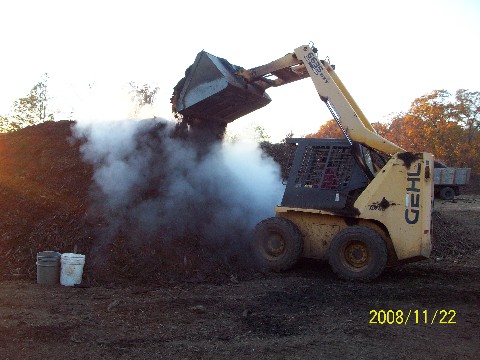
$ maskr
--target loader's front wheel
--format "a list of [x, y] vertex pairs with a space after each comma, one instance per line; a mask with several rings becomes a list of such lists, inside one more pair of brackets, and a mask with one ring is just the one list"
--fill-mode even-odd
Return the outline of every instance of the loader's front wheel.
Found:
[[352, 280], [369, 281], [374, 279], [382, 273], [386, 265], [388, 256], [385, 242], [379, 234], [370, 228], [361, 226], [353, 226], [340, 231], [333, 239], [329, 247], [328, 254], [329, 262], [334, 272], [340, 277], [347, 280]]
[[262, 267], [275, 271], [282, 271], [291, 268], [299, 259], [303, 251], [303, 237], [296, 225], [288, 219], [277, 217], [273, 217], [264, 220], [256, 225], [253, 237], [253, 251], [258, 261]]

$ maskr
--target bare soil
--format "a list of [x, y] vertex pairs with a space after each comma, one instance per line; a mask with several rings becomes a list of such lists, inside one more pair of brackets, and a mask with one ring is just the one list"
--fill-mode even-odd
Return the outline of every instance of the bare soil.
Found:
[[[104, 268], [103, 281], [96, 281], [87, 271], [87, 281], [79, 287], [43, 286], [35, 283], [35, 253], [47, 248], [63, 251], [78, 243], [85, 251], [94, 237], [91, 224], [85, 218], [91, 170], [78, 160], [78, 149], [68, 150], [68, 123], [27, 131], [34, 132], [37, 143], [47, 135], [59, 134], [64, 151], [55, 161], [45, 160], [49, 155], [47, 141], [40, 143], [35, 163], [25, 150], [14, 153], [12, 144], [22, 145], [22, 135], [34, 149], [33, 134], [25, 132], [0, 141], [0, 158], [3, 172], [0, 179], [0, 359], [252, 359], [340, 359], [478, 359], [480, 347], [480, 195], [471, 193], [462, 195], [451, 201], [436, 201], [434, 217], [434, 252], [431, 259], [389, 269], [376, 281], [369, 283], [353, 283], [339, 280], [324, 262], [302, 261], [293, 270], [283, 273], [240, 273], [236, 267], [221, 266], [215, 276], [178, 276], [169, 276], [164, 282], [152, 277], [152, 281], [118, 280], [116, 268]], [[37, 168], [42, 160], [49, 165], [53, 174], [64, 173], [55, 185], [42, 168]], [[39, 173], [48, 178], [42, 183]]]

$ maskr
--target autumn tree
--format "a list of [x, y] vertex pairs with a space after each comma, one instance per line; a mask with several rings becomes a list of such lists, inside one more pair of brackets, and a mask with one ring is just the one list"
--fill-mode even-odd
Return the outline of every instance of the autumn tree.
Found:
[[[331, 119], [321, 126], [317, 132], [310, 134], [306, 135], [307, 138], [343, 138], [345, 137], [343, 133], [335, 120]], [[384, 137], [390, 133], [389, 125], [385, 123], [376, 122], [371, 124], [372, 126], [378, 134]]]
[[160, 87], [154, 87], [148, 84], [139, 85], [134, 82], [129, 82], [130, 88], [129, 94], [130, 92], [131, 99], [134, 105], [133, 115], [137, 116], [142, 108], [147, 105], [153, 105], [154, 101], [155, 101], [155, 97]]
[[480, 150], [480, 93], [463, 90], [458, 90], [454, 96], [445, 90], [436, 90], [414, 100], [406, 113], [398, 113], [388, 124], [388, 131], [382, 136], [409, 151], [425, 151], [433, 153], [438, 160], [445, 161], [449, 166], [466, 167], [480, 169], [480, 163], [478, 159], [478, 154]]
[[[408, 151], [417, 152], [424, 151], [433, 153], [437, 159], [445, 161], [449, 166], [470, 167], [478, 171], [480, 167], [480, 116], [480, 92], [475, 92], [464, 90], [459, 90], [453, 95], [445, 90], [435, 90], [414, 100], [407, 112], [397, 114], [387, 123], [372, 123], [373, 127], [377, 133]], [[339, 138], [344, 137], [333, 119], [322, 125], [316, 133], [307, 135], [307, 137], [317, 137], [323, 138], [332, 137]]]
[[0, 133], [9, 132], [15, 130], [12, 126], [10, 120], [6, 117], [0, 115]]
[[337, 123], [333, 118], [322, 125], [316, 133], [309, 134], [304, 137], [311, 138], [344, 138], [344, 136]]
[[254, 128], [254, 135], [255, 141], [259, 143], [270, 142], [270, 135], [269, 135], [264, 127], [257, 125]]
[[475, 167], [478, 171], [480, 168], [480, 162], [478, 154], [480, 153], [480, 92], [476, 91], [472, 92], [464, 89], [459, 89], [455, 95], [455, 102], [452, 108], [451, 114], [464, 129], [464, 138], [458, 149], [459, 156], [460, 156], [464, 165], [470, 167]]
[[289, 139], [293, 138], [294, 134], [293, 131], [289, 131], [285, 136], [280, 142], [282, 143], [286, 143], [288, 139]]
[[44, 74], [42, 78], [30, 91], [28, 95], [13, 102], [12, 111], [10, 115], [6, 116], [0, 116], [0, 132], [7, 132], [14, 131], [27, 126], [37, 124], [49, 120], [54, 120], [54, 116], [53, 112], [50, 112], [48, 106], [49, 100], [47, 86], [48, 75]]
[[379, 122], [375, 122], [371, 124], [374, 129], [380, 136], [385, 137], [389, 132], [389, 125], [385, 123]]
[[14, 102], [11, 120], [11, 127], [15, 130], [26, 126], [33, 125], [49, 120], [54, 120], [54, 114], [48, 110], [48, 104], [49, 100], [47, 86], [48, 75], [44, 74], [41, 80], [32, 88], [27, 96], [19, 99]]
[[467, 90], [461, 89], [456, 91], [455, 99], [455, 103], [452, 107], [451, 114], [466, 130], [466, 139], [468, 144], [472, 144], [476, 136], [480, 130], [480, 92], [477, 91], [473, 92]]
[[[389, 124], [389, 128], [384, 137], [409, 151], [425, 151], [433, 153], [437, 159], [442, 160], [452, 166], [475, 166], [475, 162], [469, 154], [469, 149], [474, 148], [473, 140], [478, 130], [470, 130], [467, 125], [475, 122], [466, 120], [471, 116], [467, 108], [471, 110], [472, 106], [465, 107], [463, 103], [472, 102], [472, 98], [468, 93], [462, 92], [463, 98], [459, 97], [454, 98], [447, 90], [436, 90], [414, 100], [408, 112], [396, 115]], [[468, 144], [467, 138], [469, 130], [473, 132], [472, 139], [472, 144]]]

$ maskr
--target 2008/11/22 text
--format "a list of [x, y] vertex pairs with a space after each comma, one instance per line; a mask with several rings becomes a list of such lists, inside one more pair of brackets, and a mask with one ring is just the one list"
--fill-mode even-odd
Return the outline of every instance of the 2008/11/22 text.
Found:
[[456, 314], [456, 310], [450, 310], [438, 309], [434, 311], [432, 310], [410, 310], [406, 311], [400, 310], [370, 310], [370, 319], [369, 324], [390, 325], [396, 324], [400, 325], [413, 324], [427, 324], [431, 325], [436, 324], [443, 325], [456, 324], [455, 318]]

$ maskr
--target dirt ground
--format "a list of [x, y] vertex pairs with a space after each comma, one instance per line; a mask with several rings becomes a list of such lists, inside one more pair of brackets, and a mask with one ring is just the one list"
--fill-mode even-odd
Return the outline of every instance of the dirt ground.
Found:
[[[90, 198], [93, 168], [81, 160], [79, 143], [71, 140], [71, 121], [45, 123], [0, 136], [0, 359], [283, 359], [372, 359], [477, 359], [480, 349], [480, 184], [477, 176], [465, 193], [452, 201], [436, 201], [434, 216], [434, 247], [431, 259], [386, 270], [380, 278], [371, 283], [352, 283], [338, 280], [325, 262], [303, 261], [290, 271], [279, 274], [256, 272], [229, 261], [211, 261], [215, 251], [199, 251], [196, 238], [178, 239], [170, 251], [162, 249], [153, 257], [151, 247], [141, 248], [133, 255], [121, 236], [110, 244], [111, 263], [100, 271], [92, 266], [92, 249], [102, 225], [91, 213]], [[83, 285], [78, 287], [44, 286], [36, 284], [36, 252], [47, 250], [88, 254]], [[267, 152], [279, 162], [286, 157], [283, 146], [271, 146]], [[141, 261], [147, 254], [149, 261]]]
[[[307, 359], [317, 358], [342, 359], [477, 359], [480, 352], [480, 254], [478, 246], [471, 254], [440, 257], [387, 270], [379, 279], [371, 283], [351, 283], [338, 280], [325, 263], [304, 261], [291, 271], [280, 274], [260, 274], [248, 280], [238, 280], [234, 273], [229, 282], [221, 284], [181, 282], [169, 285], [148, 284], [138, 285], [101, 285], [82, 287], [41, 286], [30, 280], [5, 280], [0, 283], [0, 359], [151, 359], [155, 358], [176, 359]], [[436, 201], [435, 212], [443, 219], [451, 219], [462, 238], [479, 242], [480, 218], [480, 195], [460, 195], [454, 202]]]

